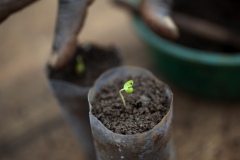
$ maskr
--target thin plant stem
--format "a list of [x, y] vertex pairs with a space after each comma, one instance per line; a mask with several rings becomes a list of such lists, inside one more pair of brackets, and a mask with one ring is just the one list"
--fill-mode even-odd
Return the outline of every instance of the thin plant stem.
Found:
[[120, 95], [124, 106], [126, 109], [126, 103], [124, 98], [121, 92], [125, 90], [123, 89], [122, 88], [119, 92]]

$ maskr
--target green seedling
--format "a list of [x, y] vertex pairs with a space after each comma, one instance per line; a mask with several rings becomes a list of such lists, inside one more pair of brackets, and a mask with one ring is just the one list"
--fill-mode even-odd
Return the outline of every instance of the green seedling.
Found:
[[82, 56], [80, 55], [78, 55], [76, 59], [77, 63], [76, 64], [75, 70], [77, 74], [80, 74], [84, 72], [85, 71], [85, 67]]
[[124, 105], [124, 107], [126, 107], [126, 103], [124, 97], [121, 92], [124, 91], [127, 93], [132, 93], [133, 91], [133, 87], [134, 81], [132, 80], [130, 80], [126, 82], [123, 87], [119, 92], [120, 95]]

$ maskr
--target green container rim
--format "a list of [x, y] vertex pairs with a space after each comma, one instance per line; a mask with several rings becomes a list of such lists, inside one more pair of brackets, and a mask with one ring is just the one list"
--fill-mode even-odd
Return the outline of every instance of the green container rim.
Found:
[[139, 34], [146, 42], [147, 43], [157, 49], [160, 50], [166, 54], [166, 53], [171, 56], [181, 59], [185, 61], [189, 61], [193, 63], [198, 63], [207, 65], [222, 66], [236, 66], [240, 67], [240, 53], [238, 53], [231, 55], [227, 55], [223, 53], [219, 52], [214, 52], [204, 51], [183, 46], [164, 39], [158, 36], [148, 28], [148, 27], [144, 22], [140, 16], [133, 15], [133, 24], [135, 28]]

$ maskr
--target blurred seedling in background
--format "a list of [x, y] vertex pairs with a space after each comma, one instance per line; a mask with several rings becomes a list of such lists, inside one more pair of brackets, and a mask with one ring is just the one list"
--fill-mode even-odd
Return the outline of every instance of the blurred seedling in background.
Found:
[[120, 95], [125, 108], [126, 108], [126, 104], [123, 94], [122, 96], [122, 91], [126, 91], [125, 92], [130, 94], [131, 93], [133, 92], [133, 87], [134, 81], [132, 80], [130, 80], [126, 82], [121, 90], [119, 90], [119, 93]]
[[81, 74], [82, 73], [85, 71], [85, 65], [83, 61], [83, 59], [81, 55], [78, 55], [76, 58], [77, 63], [76, 64], [75, 70], [77, 74]]

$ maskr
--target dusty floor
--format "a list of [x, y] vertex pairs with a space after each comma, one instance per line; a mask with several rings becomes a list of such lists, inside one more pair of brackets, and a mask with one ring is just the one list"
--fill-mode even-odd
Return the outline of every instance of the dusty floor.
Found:
[[[53, 160], [70, 160], [83, 159], [80, 148], [71, 133], [70, 129], [64, 121], [62, 117], [61, 112], [48, 86], [44, 71], [45, 62], [51, 50], [56, 12], [57, 4], [57, 0], [42, 0], [22, 11], [16, 14], [0, 25], [0, 135], [0, 160], [40, 160], [44, 159]], [[177, 90], [174, 90], [174, 131], [177, 156], [179, 160], [240, 160], [240, 104], [227, 104], [208, 102], [187, 95]], [[147, 51], [143, 44], [137, 37], [132, 29], [130, 16], [122, 10], [111, 5], [110, 1], [96, 1], [89, 11], [87, 22], [79, 38], [79, 42], [93, 42], [104, 45], [114, 44], [121, 49], [126, 64], [130, 64], [145, 67], [149, 66], [149, 59]]]

